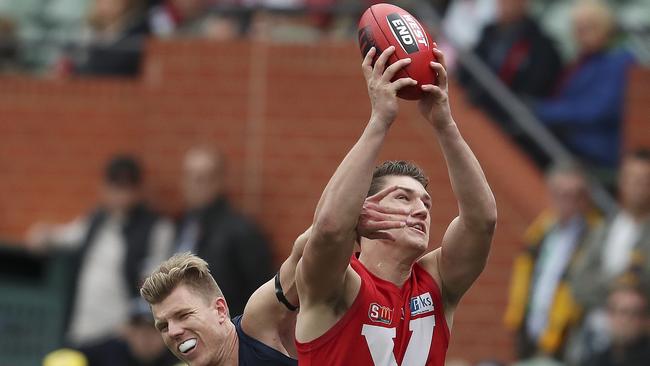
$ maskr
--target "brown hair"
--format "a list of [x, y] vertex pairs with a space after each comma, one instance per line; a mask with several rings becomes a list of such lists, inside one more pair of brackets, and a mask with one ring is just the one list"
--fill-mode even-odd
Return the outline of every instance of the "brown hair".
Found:
[[140, 292], [141, 296], [150, 304], [154, 304], [162, 302], [175, 288], [181, 285], [185, 285], [201, 296], [207, 301], [211, 301], [216, 298], [223, 296], [222, 292], [208, 269], [208, 264], [201, 258], [188, 252], [174, 255], [163, 263], [145, 280]]
[[384, 188], [384, 177], [389, 176], [407, 176], [412, 178], [419, 182], [426, 189], [429, 181], [422, 169], [413, 163], [412, 162], [400, 160], [401, 161], [386, 161], [375, 168], [368, 194], [368, 196], [372, 196]]

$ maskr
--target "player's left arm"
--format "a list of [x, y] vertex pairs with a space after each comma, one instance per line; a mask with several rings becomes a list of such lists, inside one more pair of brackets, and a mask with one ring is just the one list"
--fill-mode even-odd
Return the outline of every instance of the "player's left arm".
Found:
[[278, 274], [283, 295], [290, 306], [281, 303], [276, 294], [275, 276], [255, 291], [247, 303], [243, 314], [242, 323], [243, 330], [250, 336], [267, 345], [293, 357], [297, 357], [293, 340], [297, 310], [293, 311], [288, 306], [298, 307], [298, 297], [295, 282], [295, 270], [298, 262], [302, 256], [303, 251], [311, 230], [311, 226], [296, 239], [289, 257], [283, 262]]
[[497, 213], [495, 200], [481, 167], [478, 161], [464, 139], [451, 115], [448, 98], [447, 76], [443, 53], [434, 48], [434, 54], [438, 62], [432, 62], [431, 67], [438, 75], [437, 85], [425, 85], [421, 87], [427, 94], [419, 103], [420, 111], [435, 130], [438, 141], [447, 164], [451, 185], [459, 206], [459, 215], [452, 221], [443, 237], [441, 248], [423, 257], [420, 262], [439, 280], [445, 303], [452, 309], [481, 273], [486, 263], [496, 223]]

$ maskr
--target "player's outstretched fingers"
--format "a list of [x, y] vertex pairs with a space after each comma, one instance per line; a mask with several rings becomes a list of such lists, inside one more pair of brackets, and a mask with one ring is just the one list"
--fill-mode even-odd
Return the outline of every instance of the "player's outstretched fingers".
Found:
[[433, 53], [437, 62], [441, 64], [446, 71], [447, 66], [446, 65], [446, 61], [444, 53], [439, 49], [437, 48], [437, 44], [436, 46], [433, 50]]
[[411, 212], [408, 209], [399, 207], [393, 207], [380, 205], [379, 203], [369, 202], [367, 201], [365, 202], [374, 205], [373, 209], [378, 212], [381, 213], [388, 214], [407, 215]]
[[413, 86], [417, 85], [417, 81], [411, 78], [401, 78], [392, 83], [392, 84], [395, 91], [396, 92], [405, 87], [409, 86]]
[[407, 225], [405, 221], [376, 221], [367, 215], [362, 213], [359, 219], [357, 226], [357, 232], [359, 236], [365, 237], [370, 239], [377, 238], [377, 233], [383, 231], [393, 229], [398, 229], [403, 228]]
[[376, 61], [373, 70], [374, 72], [376, 77], [381, 77], [384, 72], [386, 68], [386, 65], [390, 56], [394, 53], [395, 49], [394, 45], [390, 47], [383, 51]]
[[393, 79], [393, 78], [397, 73], [400, 70], [408, 65], [412, 62], [411, 58], [404, 58], [406, 59], [401, 59], [387, 67], [382, 76], [382, 79], [386, 82], [388, 82]]
[[368, 80], [372, 75], [373, 68], [372, 63], [373, 60], [376, 53], [376, 49], [375, 47], [371, 47], [369, 51], [366, 54], [362, 63], [362, 68], [363, 74], [366, 80]]
[[379, 202], [389, 194], [399, 188], [401, 187], [397, 185], [393, 185], [384, 188], [373, 195], [371, 196], [366, 198], [366, 201], [377, 202]]
[[385, 231], [390, 229], [403, 228], [406, 224], [409, 214], [409, 210], [405, 208], [400, 208], [383, 206], [379, 203], [391, 193], [400, 188], [400, 186], [394, 185], [386, 187], [365, 200], [363, 206], [357, 227], [357, 231], [359, 235], [370, 239], [376, 239], [395, 240], [392, 234]]
[[406, 226], [406, 221], [374, 221], [370, 220], [366, 222], [365, 221], [364, 225], [367, 231], [373, 231], [386, 230], [391, 229], [402, 228]]
[[392, 235], [385, 236], [387, 235], [379, 233], [382, 231], [391, 229], [402, 228], [406, 226], [406, 217], [399, 217], [397, 221], [387, 221], [376, 217], [376, 212], [374, 212], [370, 209], [366, 209], [364, 206], [357, 225], [357, 232], [359, 236], [365, 237], [371, 239], [392, 239]]
[[437, 76], [437, 82], [436, 84], [442, 88], [446, 88], [448, 80], [446, 71], [443, 65], [439, 63], [435, 62], [430, 62], [430, 67], [436, 72]]
[[430, 95], [433, 99], [434, 100], [438, 100], [444, 98], [444, 92], [439, 86], [428, 84], [421, 86], [422, 91]]
[[364, 202], [362, 209], [362, 214], [370, 220], [375, 221], [384, 221], [405, 222], [408, 217], [408, 211], [404, 209], [396, 210], [395, 209], [391, 210], [373, 202]]

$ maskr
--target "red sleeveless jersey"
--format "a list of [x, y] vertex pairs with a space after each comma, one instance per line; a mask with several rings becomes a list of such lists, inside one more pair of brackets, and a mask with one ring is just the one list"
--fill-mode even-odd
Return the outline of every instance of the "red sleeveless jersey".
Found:
[[370, 273], [358, 259], [353, 257], [350, 264], [362, 279], [358, 295], [344, 316], [324, 334], [311, 342], [301, 343], [296, 341], [299, 361], [299, 365], [304, 366], [443, 366], [449, 341], [449, 330], [445, 320], [440, 289], [432, 277], [417, 262], [413, 267], [411, 275], [401, 289], [392, 283], [381, 279]]

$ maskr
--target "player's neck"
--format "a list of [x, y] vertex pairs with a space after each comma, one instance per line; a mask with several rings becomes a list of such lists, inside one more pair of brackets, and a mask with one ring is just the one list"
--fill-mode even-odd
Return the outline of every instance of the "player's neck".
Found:
[[239, 344], [239, 340], [233, 323], [228, 329], [228, 335], [225, 340], [222, 348], [222, 352], [218, 359], [218, 361], [215, 366], [238, 366]]
[[412, 267], [420, 254], [411, 253], [403, 248], [386, 245], [378, 241], [374, 241], [371, 245], [365, 246], [366, 250], [362, 250], [359, 259], [369, 271], [379, 278], [390, 282], [400, 287], [404, 284], [411, 274]]

